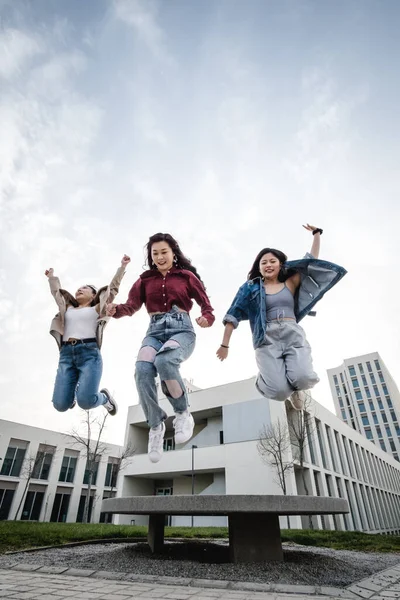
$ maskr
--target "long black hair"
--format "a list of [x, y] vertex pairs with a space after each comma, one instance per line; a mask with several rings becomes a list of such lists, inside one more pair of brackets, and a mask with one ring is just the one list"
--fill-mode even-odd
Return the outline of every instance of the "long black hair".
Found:
[[284, 266], [287, 260], [287, 256], [281, 251], [276, 249], [270, 248], [264, 248], [258, 253], [256, 257], [249, 273], [248, 274], [248, 280], [252, 280], [258, 277], [262, 277], [261, 273], [259, 269], [259, 264], [261, 259], [265, 254], [270, 253], [272, 254], [279, 260], [281, 267], [278, 277], [279, 281], [283, 282], [288, 278], [288, 274]]
[[185, 256], [180, 248], [178, 241], [171, 235], [167, 233], [156, 233], [150, 237], [146, 246], [147, 256], [146, 262], [150, 269], [156, 269], [157, 267], [153, 263], [151, 253], [152, 245], [155, 243], [164, 241], [169, 245], [174, 254], [174, 266], [179, 269], [189, 270], [204, 284], [199, 274], [189, 258]]

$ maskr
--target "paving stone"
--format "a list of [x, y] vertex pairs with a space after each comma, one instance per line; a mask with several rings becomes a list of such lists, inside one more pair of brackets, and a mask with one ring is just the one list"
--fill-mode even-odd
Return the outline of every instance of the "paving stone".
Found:
[[359, 596], [345, 588], [345, 589], [338, 588], [327, 586], [323, 586], [315, 589], [318, 589], [317, 593], [327, 596], [352, 600], [353, 599], [359, 598]]
[[70, 576], [87, 577], [91, 577], [95, 572], [95, 570], [81, 569], [71, 568], [66, 571]]
[[358, 584], [354, 584], [346, 588], [350, 591], [354, 593], [358, 596], [364, 598], [370, 598], [374, 595], [374, 591], [366, 589], [362, 587], [361, 588]]
[[38, 570], [40, 567], [40, 565], [37, 565], [25, 563], [23, 563], [16, 565], [14, 568], [15, 571], [29, 572]]
[[110, 579], [119, 580], [127, 575], [127, 573], [121, 573], [113, 571], [96, 571], [91, 577], [95, 578], [104, 579]]
[[270, 584], [259, 583], [253, 582], [254, 583], [248, 582], [233, 582], [229, 584], [229, 589], [244, 591], [253, 591], [268, 592], [272, 591], [272, 585]]
[[44, 566], [43, 566], [39, 568], [38, 572], [44, 573], [55, 574], [61, 574], [68, 570], [68, 567], [45, 566]]
[[218, 580], [200, 579], [193, 579], [192, 581], [192, 585], [196, 587], [205, 588], [213, 588], [217, 590], [220, 589], [227, 589], [229, 585], [229, 582], [225, 581]]

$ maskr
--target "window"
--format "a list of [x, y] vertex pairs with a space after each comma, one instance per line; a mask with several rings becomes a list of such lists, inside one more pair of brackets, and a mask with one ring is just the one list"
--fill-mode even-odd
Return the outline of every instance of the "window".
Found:
[[324, 445], [322, 437], [321, 428], [321, 423], [320, 421], [316, 419], [315, 421], [316, 425], [317, 435], [320, 448], [321, 455], [323, 466], [326, 470], [327, 466], [326, 457]]
[[48, 447], [40, 445], [37, 454], [35, 461], [34, 468], [32, 474], [32, 478], [37, 479], [48, 480], [51, 465], [55, 449], [54, 447]]
[[331, 460], [332, 465], [334, 471], [338, 471], [334, 454], [332, 441], [331, 434], [331, 429], [326, 425], [325, 424], [326, 433]]
[[[86, 497], [85, 495], [81, 495], [78, 510], [76, 521], [77, 522], [82, 522], [83, 520], [84, 509]], [[93, 506], [93, 502], [94, 498], [92, 494], [89, 500], [88, 521], [89, 523], [91, 520], [91, 518]]]
[[369, 421], [368, 416], [363, 416], [362, 419], [362, 423], [364, 426], [368, 426], [369, 425]]
[[387, 436], [390, 437], [392, 436], [391, 430], [389, 425], [386, 425], [385, 428]]
[[378, 373], [381, 383], [385, 383], [385, 380], [383, 375], [382, 372], [380, 372]]
[[351, 377], [355, 377], [356, 375], [355, 369], [353, 365], [352, 365], [347, 368], [349, 368], [349, 372]]
[[380, 410], [383, 410], [384, 408], [383, 403], [381, 399], [379, 399], [378, 402], [378, 406]]
[[397, 436], [399, 436], [400, 438], [400, 426], [398, 425], [396, 425], [395, 428]]
[[390, 396], [385, 396], [387, 403], [389, 408], [393, 408], [392, 402]]
[[[116, 487], [117, 478], [118, 476], [119, 464], [115, 462], [108, 462], [107, 467], [105, 480], [105, 484], [103, 484], [107, 487]], [[165, 443], [168, 440], [164, 440], [164, 445]]]
[[362, 400], [362, 394], [360, 390], [356, 390], [355, 392], [355, 396], [357, 400]]
[[373, 420], [374, 424], [378, 424], [379, 422], [378, 423], [378, 418], [376, 414], [377, 413], [372, 413]]
[[342, 398], [339, 398], [339, 405], [342, 409], [344, 407]]
[[224, 444], [224, 433], [222, 429], [219, 433], [220, 445]]
[[382, 386], [384, 394], [387, 395], [389, 394], [387, 386], [384, 383]]
[[77, 460], [77, 457], [73, 456], [64, 456], [61, 468], [59, 477], [59, 481], [72, 483], [74, 479], [75, 472]]
[[376, 430], [377, 434], [380, 439], [382, 436], [381, 428], [378, 426], [377, 425]]
[[306, 431], [308, 443], [308, 446], [310, 455], [311, 463], [315, 465], [317, 464], [315, 454], [314, 446], [314, 442], [310, 429], [310, 419], [306, 417], [305, 421]]
[[342, 418], [345, 422], [346, 420], [346, 414], [345, 410], [342, 409], [341, 412]]
[[378, 398], [380, 397], [380, 393], [378, 389], [377, 385], [374, 385], [373, 387], [375, 396]]
[[340, 396], [341, 396], [341, 391], [339, 386], [338, 385], [335, 387], [337, 395]]
[[370, 362], [367, 361], [366, 365], [367, 365], [368, 372], [371, 373], [372, 371], [371, 365]]
[[381, 370], [381, 366], [380, 365], [379, 360], [375, 359], [374, 361], [376, 369], [379, 371]]
[[384, 411], [381, 411], [381, 416], [384, 423], [387, 423], [388, 421], [386, 414]]
[[370, 376], [371, 382], [374, 384], [376, 384], [376, 380], [374, 375], [371, 373]]
[[372, 429], [369, 428], [365, 429], [365, 434], [368, 440], [369, 438], [369, 440], [373, 439], [373, 435], [371, 430]]
[[164, 451], [170, 451], [175, 450], [175, 440], [172, 436], [171, 438], [164, 438], [163, 447]]
[[353, 388], [359, 388], [360, 386], [357, 378], [352, 378], [352, 382]]
[[338, 386], [338, 379], [336, 375], [333, 376], [335, 386]]
[[0, 520], [7, 520], [9, 515], [15, 491], [14, 489], [0, 489]]
[[392, 419], [394, 422], [397, 421], [397, 418], [394, 410], [390, 410], [390, 414]]
[[343, 373], [341, 371], [340, 376], [341, 382], [344, 383]]
[[345, 384], [343, 384], [343, 388], [346, 395], [347, 395], [347, 388]]
[[365, 391], [367, 398], [371, 398], [371, 395], [370, 390], [367, 386], [365, 389]]
[[13, 440], [10, 440], [10, 445], [8, 448], [5, 456], [0, 474], [8, 476], [19, 477], [21, 472], [22, 465], [24, 460], [27, 446], [27, 441], [25, 447], [20, 447], [12, 445]]
[[365, 376], [366, 375], [362, 375], [362, 381], [364, 386], [367, 386], [368, 385], [367, 380]]
[[100, 457], [98, 456], [97, 455], [91, 465], [87, 461], [83, 480], [83, 484], [88, 484], [90, 475], [91, 475], [91, 485], [96, 485], [97, 479], [98, 470]]
[[56, 493], [54, 501], [51, 515], [50, 520], [52, 522], [66, 522], [70, 500], [70, 494], [64, 493]]
[[392, 438], [390, 441], [389, 439], [390, 446], [392, 451], [395, 452], [396, 452], [397, 449], [395, 444]]
[[364, 373], [363, 366], [360, 362], [358, 365], [358, 366], [360, 373], [364, 374], [362, 373]]
[[399, 461], [399, 458], [398, 454], [394, 453], [393, 454], [393, 458], [394, 456], [395, 460]]
[[376, 411], [375, 410], [375, 406], [373, 402], [371, 401], [369, 401], [369, 407], [372, 412]]
[[38, 521], [40, 517], [40, 514], [44, 496], [44, 492], [34, 491], [28, 491], [26, 497], [21, 517], [21, 520], [34, 520]]
[[380, 440], [380, 444], [383, 451], [384, 450], [386, 453], [386, 448], [385, 444], [383, 440]]
[[360, 413], [365, 412], [366, 412], [365, 404], [363, 402], [359, 402], [361, 403], [358, 403], [358, 405]]

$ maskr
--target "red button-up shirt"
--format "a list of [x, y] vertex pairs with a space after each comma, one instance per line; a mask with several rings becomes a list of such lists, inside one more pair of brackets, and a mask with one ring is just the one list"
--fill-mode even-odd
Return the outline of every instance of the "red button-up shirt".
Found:
[[212, 325], [215, 319], [210, 301], [200, 280], [190, 270], [184, 270], [173, 267], [164, 277], [157, 269], [146, 270], [134, 284], [131, 289], [126, 303], [117, 305], [114, 318], [119, 318], [125, 316], [131, 316], [141, 308], [144, 303], [149, 313], [162, 313], [170, 311], [174, 304], [183, 310], [189, 312], [193, 305], [192, 299], [194, 299], [200, 307], [202, 316]]

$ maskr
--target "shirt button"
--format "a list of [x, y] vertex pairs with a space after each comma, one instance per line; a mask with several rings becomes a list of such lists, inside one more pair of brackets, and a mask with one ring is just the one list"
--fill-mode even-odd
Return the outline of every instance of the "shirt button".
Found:
[[164, 303], [164, 307], [165, 306], [168, 304]]

